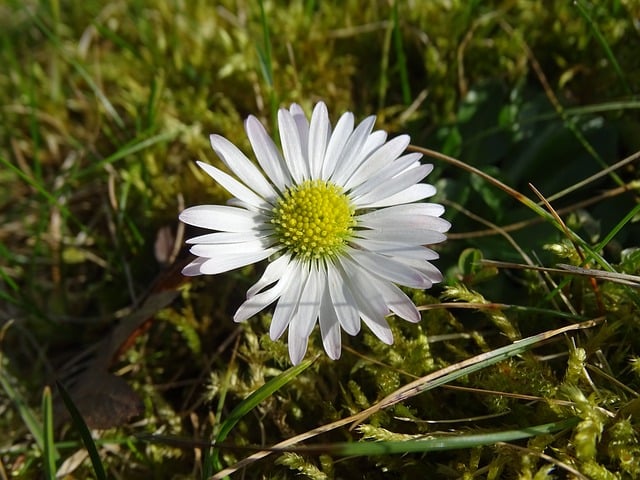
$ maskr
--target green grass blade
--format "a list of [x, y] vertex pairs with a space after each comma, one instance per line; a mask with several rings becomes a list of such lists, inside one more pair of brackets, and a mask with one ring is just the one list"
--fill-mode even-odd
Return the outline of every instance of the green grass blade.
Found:
[[292, 367], [265, 383], [262, 387], [259, 388], [237, 406], [229, 415], [227, 419], [223, 422], [217, 435], [215, 441], [220, 442], [224, 440], [239, 420], [243, 417], [259, 404], [295, 378], [312, 364], [314, 360], [306, 360], [300, 364]]
[[275, 132], [278, 126], [277, 119], [278, 100], [274, 86], [274, 80], [273, 65], [270, 33], [269, 24], [263, 0], [259, 0], [260, 16], [260, 21], [263, 36], [262, 43], [262, 47], [256, 46], [261, 71], [266, 84], [268, 88], [269, 95], [270, 111], [272, 123]]
[[94, 440], [83, 418], [64, 387], [60, 382], [56, 382], [60, 395], [70, 415], [74, 425], [80, 435], [84, 445], [90, 457], [97, 480], [106, 480], [107, 477]]
[[[213, 444], [223, 442], [228, 435], [242, 417], [243, 417], [259, 404], [295, 378], [312, 364], [314, 360], [307, 360], [296, 366], [290, 368], [267, 382], [261, 387], [256, 390], [232, 410], [226, 420], [222, 423]], [[211, 460], [213, 467], [218, 470], [222, 469], [219, 463], [218, 451], [214, 450]]]
[[316, 0], [306, 0], [304, 3], [304, 16], [308, 21], [312, 21], [313, 14], [317, 7], [317, 3]]
[[592, 248], [595, 251], [601, 251], [618, 233], [627, 223], [631, 222], [636, 215], [640, 212], [640, 204], [638, 204], [627, 213], [620, 222], [617, 223], [611, 230], [602, 240], [602, 241]]
[[52, 397], [50, 387], [46, 386], [43, 391], [42, 402], [43, 432], [43, 458], [45, 478], [54, 480], [56, 477], [56, 460], [58, 457], [54, 441], [53, 426], [53, 418]]
[[63, 204], [52, 194], [48, 191], [44, 185], [24, 172], [17, 166], [2, 156], [0, 156], [0, 166], [3, 166], [12, 171], [22, 180], [48, 201], [50, 205], [55, 205], [65, 216], [72, 217], [72, 215], [64, 204]]
[[399, 73], [403, 101], [405, 105], [411, 104], [412, 98], [409, 81], [409, 77], [406, 58], [404, 50], [402, 35], [399, 24], [398, 7], [398, 1], [396, 0], [393, 4], [392, 13], [393, 33], [393, 37], [397, 60], [397, 66]]
[[[18, 285], [10, 275], [6, 272], [4, 268], [0, 267], [0, 282], [4, 282], [5, 285], [13, 292], [17, 295], [21, 291]], [[19, 304], [18, 299], [13, 297], [4, 289], [0, 289], [0, 299], [17, 305]], [[0, 259], [5, 259], [9, 263], [11, 262], [12, 256], [7, 247], [2, 243], [0, 243]]]
[[555, 228], [564, 234], [568, 234], [570, 239], [581, 247], [586, 253], [589, 259], [593, 259], [607, 271], [613, 271], [611, 265], [583, 239], [574, 231], [566, 229], [564, 224], [560, 223], [552, 213], [548, 212], [545, 208], [506, 184], [479, 169], [467, 164], [447, 155], [414, 145], [410, 145], [408, 149], [422, 153], [427, 156], [439, 159], [451, 164], [480, 177], [492, 185], [506, 193], [524, 205], [546, 221]]
[[119, 160], [152, 146], [158, 143], [167, 142], [171, 140], [177, 136], [179, 132], [175, 131], [171, 132], [164, 132], [142, 140], [137, 137], [112, 154], [94, 163], [90, 166], [78, 172], [69, 179], [70, 182], [81, 179], [94, 174], [98, 170], [108, 164], [112, 164]]
[[582, 0], [575, 0], [574, 3], [583, 17], [586, 21], [589, 27], [604, 51], [604, 52], [620, 80], [626, 93], [630, 95], [634, 94], [628, 83], [621, 67], [603, 35], [591, 16]]
[[272, 89], [274, 85], [273, 80], [273, 72], [271, 48], [269, 24], [268, 23], [263, 1], [259, 0], [260, 13], [260, 17], [263, 36], [263, 43], [262, 48], [258, 48], [261, 70], [266, 84]]
[[27, 403], [18, 390], [13, 387], [15, 383], [14, 379], [10, 377], [5, 367], [5, 359], [0, 356], [0, 383], [8, 398], [12, 401], [16, 408], [25, 425], [33, 437], [36, 444], [42, 452], [44, 449], [44, 436], [42, 426]]
[[385, 30], [384, 38], [382, 44], [382, 50], [380, 58], [380, 75], [378, 85], [378, 109], [381, 110], [385, 105], [387, 90], [388, 90], [390, 73], [389, 70], [389, 65], [391, 45], [393, 36], [393, 24]]
[[219, 460], [217, 456], [218, 451], [215, 451], [216, 455], [214, 457], [213, 453], [212, 448], [203, 448], [202, 453], [202, 464], [203, 466], [201, 479], [205, 480], [209, 479], [214, 473], [214, 469], [219, 465]]
[[495, 444], [499, 442], [508, 442], [556, 432], [575, 426], [580, 421], [576, 416], [567, 419], [556, 422], [504, 431], [463, 435], [440, 435], [421, 439], [402, 441], [348, 442], [319, 447], [324, 451], [328, 449], [330, 453], [343, 456], [368, 456], [440, 451], [471, 448]]

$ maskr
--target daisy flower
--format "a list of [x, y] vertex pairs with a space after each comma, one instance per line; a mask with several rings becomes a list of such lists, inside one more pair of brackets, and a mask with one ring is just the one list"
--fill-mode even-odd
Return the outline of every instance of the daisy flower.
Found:
[[375, 116], [370, 116], [354, 127], [354, 114], [344, 112], [333, 129], [325, 103], [318, 102], [309, 121], [298, 104], [277, 112], [281, 151], [253, 115], [246, 120], [245, 128], [260, 169], [228, 140], [219, 135], [210, 135], [211, 146], [234, 177], [207, 163], [198, 162], [199, 166], [234, 197], [225, 205], [203, 205], [186, 208], [179, 217], [182, 222], [215, 231], [187, 240], [196, 259], [184, 268], [184, 275], [217, 274], [268, 259], [268, 264], [261, 278], [247, 292], [246, 300], [233, 316], [236, 322], [243, 322], [277, 301], [270, 325], [270, 337], [276, 341], [288, 327], [288, 347], [292, 364], [298, 364], [304, 358], [310, 334], [318, 321], [324, 348], [331, 359], [338, 359], [341, 353], [341, 329], [351, 335], [357, 335], [363, 322], [383, 343], [392, 344], [393, 338], [386, 316], [392, 313], [410, 322], [418, 322], [421, 317], [415, 305], [397, 285], [426, 290], [442, 279], [442, 274], [429, 262], [438, 258], [438, 254], [425, 246], [442, 242], [451, 224], [442, 218], [443, 205], [421, 202], [437, 192], [432, 185], [420, 182], [432, 171], [433, 165], [421, 165], [419, 153], [403, 154], [409, 143], [409, 135], [400, 135], [388, 141], [386, 131], [373, 131]]

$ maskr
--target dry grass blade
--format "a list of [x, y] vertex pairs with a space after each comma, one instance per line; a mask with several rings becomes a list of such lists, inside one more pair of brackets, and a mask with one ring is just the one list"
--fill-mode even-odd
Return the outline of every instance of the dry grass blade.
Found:
[[519, 353], [536, 344], [542, 342], [560, 334], [574, 330], [590, 328], [597, 324], [599, 320], [591, 320], [577, 324], [570, 325], [523, 339], [501, 348], [475, 356], [461, 362], [456, 363], [420, 378], [406, 385], [359, 414], [355, 415], [354, 425], [363, 421], [375, 413], [437, 386], [445, 382], [438, 382], [452, 374], [457, 374], [461, 376], [472, 371], [497, 362]]
[[588, 268], [584, 268], [560, 263], [556, 265], [563, 271], [565, 271], [575, 275], [580, 275], [592, 277], [598, 279], [610, 281], [616, 283], [624, 284], [638, 288], [640, 287], [640, 276], [611, 272]]
[[554, 268], [521, 264], [516, 263], [491, 260], [482, 260], [482, 264], [490, 265], [498, 268], [517, 269], [525, 269], [539, 271], [549, 273], [567, 274], [590, 277], [596, 279], [630, 286], [636, 288], [640, 288], [640, 276], [580, 267], [561, 263], [557, 264], [558, 268]]

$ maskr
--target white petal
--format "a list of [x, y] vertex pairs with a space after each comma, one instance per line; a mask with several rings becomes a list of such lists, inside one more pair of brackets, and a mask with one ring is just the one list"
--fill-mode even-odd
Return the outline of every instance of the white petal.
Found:
[[186, 276], [196, 276], [202, 274], [200, 270], [201, 266], [207, 260], [203, 258], [197, 258], [182, 269], [182, 274]]
[[290, 112], [285, 109], [278, 110], [278, 119], [280, 138], [286, 165], [294, 181], [299, 184], [309, 177], [307, 166], [307, 160], [302, 151], [301, 142], [297, 125]]
[[360, 319], [356, 301], [353, 296], [347, 284], [347, 279], [343, 278], [341, 274], [332, 263], [327, 263], [327, 282], [332, 302], [341, 326], [350, 335], [357, 335], [360, 330]]
[[232, 232], [245, 232], [254, 230], [266, 222], [266, 218], [261, 214], [234, 207], [218, 205], [201, 205], [187, 208], [178, 216], [181, 221], [190, 225], [216, 230]]
[[[391, 162], [386, 163], [378, 172], [371, 176], [364, 182], [351, 190], [350, 196], [354, 198], [367, 194], [379, 187], [383, 183], [393, 179], [407, 170], [420, 165], [419, 161], [421, 154], [415, 153], [411, 153], [400, 157]], [[431, 166], [431, 170], [434, 165], [426, 164]]]
[[350, 243], [363, 249], [381, 254], [386, 256], [393, 257], [397, 256], [421, 260], [434, 260], [439, 258], [439, 253], [421, 245], [408, 245], [401, 242], [388, 242], [358, 238], [350, 239]]
[[292, 261], [290, 270], [292, 273], [292, 280], [287, 289], [283, 291], [275, 310], [270, 327], [270, 338], [275, 341], [279, 338], [290, 323], [297, 310], [302, 289], [302, 287], [306, 282], [309, 271], [307, 267], [298, 261]]
[[279, 284], [285, 284], [281, 280], [277, 285], [246, 300], [237, 310], [233, 318], [235, 322], [239, 323], [247, 320], [261, 311], [279, 298], [284, 288]]
[[225, 272], [244, 266], [255, 263], [266, 258], [270, 255], [277, 252], [279, 248], [271, 248], [256, 252], [252, 252], [244, 254], [236, 254], [213, 258], [209, 258], [200, 265], [200, 274], [217, 274]]
[[341, 339], [340, 322], [335, 311], [329, 291], [328, 285], [326, 285], [322, 299], [319, 317], [320, 330], [324, 348], [328, 356], [333, 360], [340, 358], [341, 352]]
[[365, 205], [361, 205], [361, 208], [375, 208], [386, 207], [394, 205], [405, 204], [422, 200], [433, 196], [436, 192], [436, 188], [429, 184], [420, 183], [420, 184], [413, 185], [403, 191], [381, 200], [369, 203]]
[[344, 185], [345, 190], [349, 190], [359, 185], [378, 172], [386, 165], [397, 158], [406, 148], [410, 141], [409, 135], [401, 135], [394, 138], [382, 146], [370, 155], [357, 169]]
[[355, 300], [361, 317], [364, 319], [363, 314], [371, 318], [382, 318], [388, 314], [389, 310], [380, 295], [371, 287], [369, 279], [375, 278], [369, 271], [364, 269], [344, 255], [339, 260], [337, 265]]
[[266, 208], [268, 203], [248, 188], [229, 175], [213, 166], [210, 165], [203, 162], [197, 161], [196, 163], [209, 175], [218, 183], [229, 192], [243, 202], [258, 208]]
[[369, 116], [360, 123], [353, 132], [343, 150], [337, 161], [336, 167], [330, 179], [338, 185], [343, 185], [349, 177], [359, 165], [361, 161], [360, 154], [373, 128], [376, 118], [375, 116]]
[[318, 102], [315, 107], [312, 114], [309, 135], [308, 154], [311, 178], [317, 179], [321, 178], [322, 172], [322, 166], [324, 159], [331, 128], [326, 105], [322, 102]]
[[417, 270], [405, 264], [388, 257], [371, 252], [367, 252], [355, 250], [351, 250], [349, 253], [356, 263], [377, 277], [406, 286], [420, 289], [432, 287], [432, 283], [426, 276]]
[[358, 216], [358, 220], [373, 219], [384, 219], [383, 222], [387, 219], [402, 215], [409, 215], [424, 216], [439, 217], [443, 214], [445, 209], [442, 205], [433, 203], [413, 203], [411, 204], [397, 205], [386, 208], [374, 210], [374, 211]]
[[393, 344], [393, 335], [391, 330], [387, 321], [384, 317], [370, 317], [366, 315], [361, 315], [364, 322], [375, 335], [384, 343], [388, 345]]
[[[371, 133], [367, 138], [361, 149], [353, 156], [351, 161], [354, 167], [351, 171], [341, 183], [342, 185], [346, 185], [348, 183], [348, 179], [353, 176], [355, 171], [361, 167], [363, 163], [367, 161], [369, 157], [385, 143], [387, 135], [386, 131], [379, 130]], [[387, 158], [387, 163], [389, 163], [391, 159]]]
[[[261, 311], [280, 297], [283, 292], [291, 288], [291, 283], [296, 280], [294, 274], [294, 268], [285, 268], [280, 279], [272, 288], [260, 293], [250, 295], [244, 303], [239, 307], [234, 316], [234, 321], [241, 322], [246, 320]], [[250, 290], [258, 291], [255, 284]], [[267, 285], [273, 282], [265, 283], [262, 278], [260, 282]]]
[[382, 182], [369, 192], [355, 199], [353, 203], [357, 206], [365, 205], [388, 197], [404, 190], [412, 185], [416, 184], [428, 175], [432, 168], [432, 165], [421, 165], [407, 170], [394, 177]]
[[206, 244], [198, 244], [194, 245], [190, 248], [190, 252], [197, 256], [208, 258], [212, 258], [230, 255], [240, 255], [247, 254], [249, 255], [263, 251], [270, 246], [269, 243], [274, 243], [267, 240], [261, 239], [244, 242], [236, 243]]
[[415, 305], [407, 295], [402, 290], [392, 283], [382, 281], [378, 281], [375, 287], [383, 297], [385, 302], [392, 312], [409, 322], [416, 323], [421, 320], [421, 316]]
[[396, 257], [396, 261], [404, 264], [414, 269], [419, 271], [427, 277], [433, 283], [440, 283], [443, 279], [442, 273], [433, 265], [430, 263], [408, 258]]
[[358, 237], [366, 239], [389, 242], [401, 242], [407, 245], [429, 245], [442, 242], [446, 239], [446, 235], [429, 228], [424, 229], [403, 229], [405, 230], [384, 229], [362, 230], [356, 231]]
[[185, 244], [219, 244], [236, 243], [249, 241], [267, 237], [272, 232], [266, 231], [257, 231], [241, 232], [218, 232], [197, 236], [186, 240]]
[[322, 179], [328, 180], [334, 172], [339, 158], [353, 130], [354, 122], [354, 115], [350, 112], [346, 112], [341, 116], [336, 125], [335, 129], [331, 135], [325, 154], [322, 170]]
[[362, 148], [358, 157], [358, 163], [359, 165], [375, 151], [381, 147], [386, 141], [387, 137], [387, 133], [383, 130], [378, 130], [372, 132], [367, 138], [365, 143]]
[[308, 121], [304, 112], [299, 105], [295, 103], [291, 105], [289, 110], [294, 120], [297, 127], [300, 141], [300, 145], [302, 152], [303, 158], [307, 159], [307, 163], [308, 161], [309, 121]]
[[301, 337], [297, 337], [293, 334], [290, 328], [288, 336], [288, 345], [290, 358], [293, 365], [298, 365], [303, 359], [307, 349], [308, 345], [308, 337], [305, 336]]
[[441, 218], [423, 215], [398, 215], [394, 216], [387, 216], [369, 217], [365, 219], [357, 217], [358, 227], [364, 227], [373, 229], [384, 230], [425, 229], [429, 229], [440, 232], [444, 232], [448, 230], [449, 226], [449, 222]]
[[341, 258], [342, 270], [350, 284], [350, 288], [357, 300], [361, 318], [364, 322], [380, 340], [387, 344], [393, 343], [393, 338], [391, 330], [385, 317], [389, 312], [388, 308], [379, 292], [370, 287], [376, 284], [377, 279], [366, 270], [346, 258]]
[[284, 191], [287, 185], [291, 184], [291, 179], [280, 152], [262, 124], [253, 116], [249, 116], [245, 123], [245, 129], [252, 146], [256, 158], [261, 167], [273, 183], [280, 191]]
[[269, 285], [284, 277], [291, 268], [289, 265], [291, 259], [290, 255], [285, 253], [285, 254], [270, 262], [263, 273], [262, 277], [247, 291], [247, 299], [255, 295]]
[[259, 213], [264, 213], [265, 208], [260, 208], [256, 207], [253, 205], [240, 200], [236, 198], [230, 198], [226, 203], [227, 205], [232, 206]]
[[302, 290], [295, 317], [290, 324], [290, 333], [297, 337], [308, 337], [312, 331], [317, 319], [324, 290], [325, 284], [324, 277], [318, 270], [316, 266], [311, 266], [307, 280]]
[[210, 144], [214, 150], [232, 172], [247, 186], [263, 198], [269, 201], [275, 198], [276, 194], [272, 187], [259, 170], [239, 149], [225, 138], [219, 135], [214, 134], [210, 136]]

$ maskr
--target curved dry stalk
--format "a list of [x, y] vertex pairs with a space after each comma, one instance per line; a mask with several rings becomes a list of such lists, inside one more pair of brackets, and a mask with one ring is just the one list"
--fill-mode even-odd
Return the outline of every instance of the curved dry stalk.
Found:
[[411, 144], [406, 150], [417, 152], [429, 157], [435, 158], [450, 164], [474, 174], [482, 178], [488, 182], [506, 193], [526, 206], [539, 213], [546, 213], [533, 201], [513, 188], [495, 178], [479, 169], [448, 155], [429, 149]]

